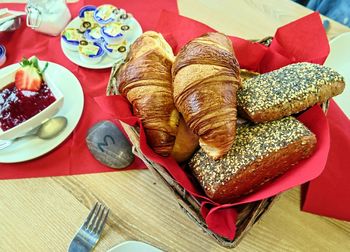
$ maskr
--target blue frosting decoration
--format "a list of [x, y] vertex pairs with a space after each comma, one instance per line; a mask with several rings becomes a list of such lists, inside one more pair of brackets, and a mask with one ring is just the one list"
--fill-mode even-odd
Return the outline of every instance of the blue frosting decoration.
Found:
[[64, 35], [62, 35], [62, 38], [66, 43], [74, 45], [79, 45], [79, 41], [77, 41], [66, 39], [68, 38]]
[[93, 45], [97, 46], [98, 48], [99, 46], [99, 49], [96, 55], [90, 55], [87, 57], [92, 58], [99, 57], [103, 55], [104, 53], [104, 51], [99, 43], [95, 42], [93, 42]]
[[105, 26], [103, 27], [102, 27], [101, 31], [103, 35], [104, 35], [110, 38], [116, 38], [124, 36], [123, 35], [121, 32], [117, 34], [114, 36], [107, 33], [105, 33], [107, 32], [104, 30], [108, 28]]
[[88, 5], [83, 7], [82, 7], [79, 12], [79, 17], [81, 18], [85, 17], [84, 16], [85, 11], [95, 11], [97, 7], [92, 5]]
[[6, 53], [6, 48], [2, 45], [0, 45], [0, 58], [1, 58], [5, 57]]
[[106, 20], [102, 19], [103, 18], [98, 17], [99, 9], [96, 9], [94, 13], [94, 17], [97, 22], [102, 24], [106, 24], [111, 22], [115, 20], [115, 18], [113, 14]]

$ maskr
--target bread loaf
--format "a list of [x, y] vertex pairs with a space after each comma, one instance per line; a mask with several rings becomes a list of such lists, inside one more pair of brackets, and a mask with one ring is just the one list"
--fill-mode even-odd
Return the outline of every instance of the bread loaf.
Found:
[[322, 103], [332, 97], [341, 93], [344, 89], [345, 85], [343, 77], [338, 73], [330, 68], [325, 66], [303, 62], [289, 65], [280, 69], [252, 78], [242, 82], [242, 87], [237, 94], [237, 106], [239, 115], [256, 123], [276, 120], [302, 111], [318, 103]]
[[167, 43], [160, 33], [153, 32], [146, 32], [134, 42], [130, 49], [124, 65], [122, 65], [116, 74], [117, 85], [120, 94], [126, 97], [132, 105], [134, 114], [141, 119], [144, 127], [148, 143], [153, 150], [160, 155], [166, 156], [171, 153], [175, 140], [178, 125], [179, 115], [174, 105], [172, 93], [172, 88], [171, 69], [174, 58], [171, 47]]
[[218, 33], [208, 33], [191, 41], [181, 49], [177, 56], [172, 68], [173, 82], [173, 94], [175, 104], [178, 110], [183, 116], [186, 123], [193, 132], [200, 137], [199, 142], [204, 151], [213, 158], [217, 159], [224, 155], [231, 147], [234, 141], [236, 128], [236, 90], [240, 86], [239, 69], [238, 63], [234, 55], [231, 42], [225, 35]]
[[207, 196], [220, 203], [228, 203], [240, 196], [241, 196], [259, 189], [262, 185], [276, 177], [286, 172], [291, 166], [308, 157], [313, 153], [316, 143], [316, 136], [300, 122], [293, 117], [286, 117], [276, 121], [252, 125], [243, 125], [238, 127], [235, 143], [228, 153], [221, 159], [216, 161], [211, 159], [202, 149], [197, 152], [189, 162], [189, 166], [205, 191]]
[[198, 147], [199, 143], [199, 139], [198, 136], [193, 133], [186, 124], [181, 116], [180, 117], [180, 118], [178, 130], [174, 146], [171, 155], [175, 160], [179, 163], [183, 162], [189, 159], [194, 153]]

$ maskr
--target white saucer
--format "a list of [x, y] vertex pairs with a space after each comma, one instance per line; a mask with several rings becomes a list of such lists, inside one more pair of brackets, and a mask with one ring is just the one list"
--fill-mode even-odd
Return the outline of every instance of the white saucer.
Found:
[[350, 42], [350, 32], [344, 33], [331, 40], [330, 45], [330, 53], [324, 65], [328, 66], [332, 68], [344, 76], [345, 80], [345, 89], [342, 94], [334, 97], [334, 99], [347, 116], [350, 118], [350, 106], [349, 102], [350, 96], [350, 48], [349, 50]]
[[[77, 78], [67, 69], [62, 66], [55, 63], [49, 62], [46, 74], [50, 75], [55, 83], [62, 93], [64, 97], [64, 102], [62, 107], [56, 115], [59, 116], [65, 116], [68, 120], [67, 127], [55, 138], [48, 140], [43, 140], [33, 136], [23, 138], [16, 140], [8, 147], [0, 151], [0, 163], [15, 163], [30, 160], [42, 156], [56, 147], [66, 139], [75, 128], [82, 114], [84, 101], [83, 91]], [[10, 71], [19, 65], [14, 64], [0, 70], [1, 74]], [[40, 61], [40, 67], [44, 67], [45, 61]]]
[[[113, 65], [116, 61], [116, 59], [111, 58], [106, 54], [105, 54], [100, 62], [96, 64], [93, 64], [82, 61], [79, 56], [78, 52], [72, 51], [66, 48], [63, 44], [62, 39], [61, 41], [61, 47], [63, 51], [63, 52], [68, 59], [74, 63], [80, 66], [91, 69], [103, 69], [112, 67]], [[131, 28], [131, 31], [133, 31], [132, 35], [128, 40], [128, 41], [131, 45], [143, 32], [141, 27], [137, 20], [132, 17], [133, 23], [134, 24]], [[66, 28], [79, 28], [80, 26], [80, 18], [76, 17], [68, 24]]]
[[163, 251], [159, 249], [148, 244], [138, 241], [126, 241], [124, 242], [119, 244], [108, 250], [107, 252], [134, 252], [132, 251], [139, 252], [161, 252]]

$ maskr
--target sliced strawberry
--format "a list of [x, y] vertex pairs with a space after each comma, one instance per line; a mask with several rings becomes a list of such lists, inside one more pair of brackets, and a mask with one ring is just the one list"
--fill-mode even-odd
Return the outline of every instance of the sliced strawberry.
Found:
[[46, 62], [45, 68], [41, 71], [38, 64], [38, 59], [35, 57], [33, 57], [29, 60], [25, 58], [24, 57], [21, 63], [20, 62], [21, 67], [16, 71], [15, 78], [15, 84], [16, 88], [20, 90], [24, 90], [39, 91], [43, 82], [42, 73], [46, 70], [47, 66]]
[[31, 67], [27, 66], [26, 67], [20, 68], [16, 73], [15, 78], [15, 82], [16, 88], [20, 90], [24, 90], [39, 91], [42, 83], [42, 81], [41, 77], [36, 70]]

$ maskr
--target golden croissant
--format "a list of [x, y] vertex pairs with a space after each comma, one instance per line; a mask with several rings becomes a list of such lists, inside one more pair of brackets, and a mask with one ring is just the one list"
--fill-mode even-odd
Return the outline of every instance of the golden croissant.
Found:
[[127, 98], [132, 105], [134, 114], [141, 119], [146, 134], [148, 145], [157, 153], [161, 155], [166, 156], [171, 153], [176, 137], [179, 118], [179, 115], [174, 105], [172, 94], [172, 89], [171, 68], [175, 57], [174, 56], [171, 48], [164, 39], [161, 34], [154, 32], [146, 32], [135, 41], [131, 47], [125, 62], [120, 68], [116, 74], [117, 83], [120, 94]]
[[200, 137], [199, 141], [200, 145], [206, 153], [214, 159], [218, 159], [228, 152], [234, 142], [236, 129], [236, 94], [237, 90], [240, 85], [239, 68], [238, 62], [234, 55], [231, 40], [221, 33], [208, 33], [191, 41], [182, 48], [176, 57], [175, 61], [172, 68], [173, 88], [173, 93], [175, 105], [178, 110], [183, 116], [185, 121], [192, 131]]

